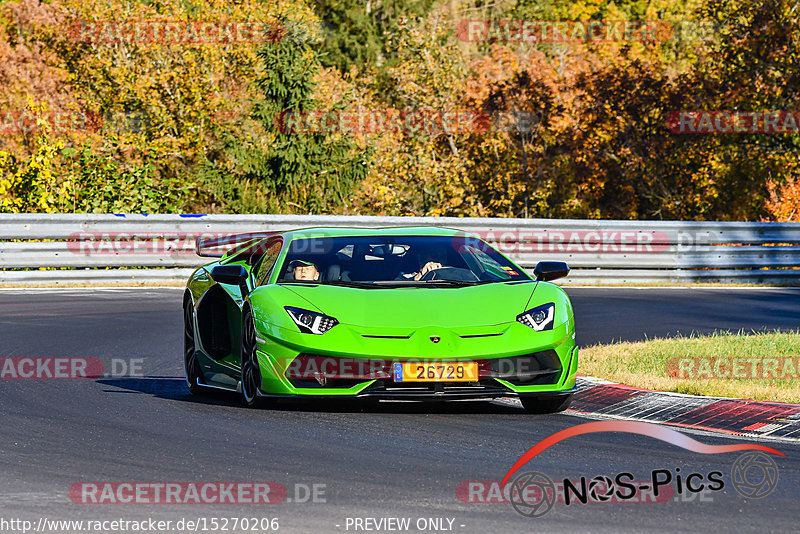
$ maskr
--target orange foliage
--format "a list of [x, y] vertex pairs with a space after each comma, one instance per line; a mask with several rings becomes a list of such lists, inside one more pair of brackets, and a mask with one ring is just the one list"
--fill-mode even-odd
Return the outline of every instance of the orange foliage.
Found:
[[797, 222], [800, 218], [800, 178], [788, 178], [787, 182], [782, 185], [777, 184], [771, 181], [767, 183], [770, 195], [767, 203], [767, 207], [774, 220], [785, 222]]

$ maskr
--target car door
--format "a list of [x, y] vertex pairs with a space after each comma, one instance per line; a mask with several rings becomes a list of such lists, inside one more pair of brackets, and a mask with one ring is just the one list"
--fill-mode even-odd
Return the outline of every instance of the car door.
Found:
[[266, 240], [262, 240], [237, 252], [235, 256], [226, 261], [226, 265], [242, 264], [248, 272], [247, 292], [243, 295], [240, 287], [236, 284], [216, 283], [207, 290], [200, 302], [197, 311], [201, 342], [206, 357], [201, 362], [209, 384], [227, 388], [235, 387], [241, 372], [241, 362], [240, 355], [242, 310], [247, 294], [257, 287], [259, 279], [270, 270], [281, 250], [282, 239], [277, 237]]
[[[282, 237], [274, 237], [243, 253], [245, 265], [250, 275], [247, 284], [250, 293], [268, 280], [282, 249], [283, 241]], [[238, 381], [241, 376], [241, 354], [242, 308], [246, 301], [245, 294], [241, 300], [236, 299], [237, 307], [228, 307], [228, 322], [231, 326], [232, 351], [226, 363], [226, 368], [230, 377]], [[240, 295], [241, 291], [237, 288], [230, 288], [234, 295]]]

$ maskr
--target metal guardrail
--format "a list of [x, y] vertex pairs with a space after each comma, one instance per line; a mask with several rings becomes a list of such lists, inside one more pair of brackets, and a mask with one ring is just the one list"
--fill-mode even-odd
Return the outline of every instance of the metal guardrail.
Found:
[[343, 216], [263, 215], [95, 215], [73, 214], [0, 214], [0, 283], [161, 282], [185, 280], [194, 268], [209, 260], [195, 255], [195, 237], [284, 230], [307, 227], [375, 227], [428, 225], [460, 229], [480, 236], [530, 271], [541, 260], [567, 261], [573, 270], [564, 283], [610, 284], [619, 283], [718, 282], [800, 284], [800, 223], [767, 223], [575, 220]]

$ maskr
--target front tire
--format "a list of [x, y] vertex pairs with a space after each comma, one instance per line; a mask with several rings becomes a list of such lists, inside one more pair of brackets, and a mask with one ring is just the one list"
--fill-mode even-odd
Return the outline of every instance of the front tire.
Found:
[[198, 395], [202, 392], [201, 384], [203, 377], [202, 370], [197, 355], [194, 324], [194, 309], [190, 298], [186, 298], [184, 304], [184, 357], [185, 375], [188, 388], [192, 395]]
[[572, 401], [573, 395], [570, 394], [566, 395], [560, 395], [549, 397], [539, 397], [521, 396], [520, 400], [523, 406], [528, 413], [539, 414], [549, 414], [561, 412], [569, 408]]
[[262, 405], [262, 400], [258, 395], [261, 383], [261, 374], [256, 351], [257, 347], [256, 335], [252, 310], [248, 307], [243, 311], [242, 330], [241, 353], [241, 386], [242, 398], [245, 405], [251, 408], [255, 408]]

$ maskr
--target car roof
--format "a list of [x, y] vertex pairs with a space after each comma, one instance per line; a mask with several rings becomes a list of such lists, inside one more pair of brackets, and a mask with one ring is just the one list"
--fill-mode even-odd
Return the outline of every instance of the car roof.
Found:
[[288, 240], [307, 238], [332, 237], [375, 236], [380, 236], [382, 237], [394, 235], [411, 236], [441, 236], [472, 235], [460, 230], [431, 226], [410, 226], [405, 227], [364, 228], [352, 227], [316, 227], [300, 229], [283, 232], [280, 233]]
[[254, 234], [252, 238], [230, 249], [223, 254], [223, 261], [228, 260], [253, 247], [257, 247], [276, 236], [281, 236], [286, 243], [299, 239], [343, 237], [376, 236], [384, 237], [393, 235], [404, 236], [455, 236], [478, 237], [473, 234], [460, 230], [431, 226], [409, 226], [404, 227], [361, 228], [357, 227], [314, 227], [275, 232], [270, 235], [258, 236]]

